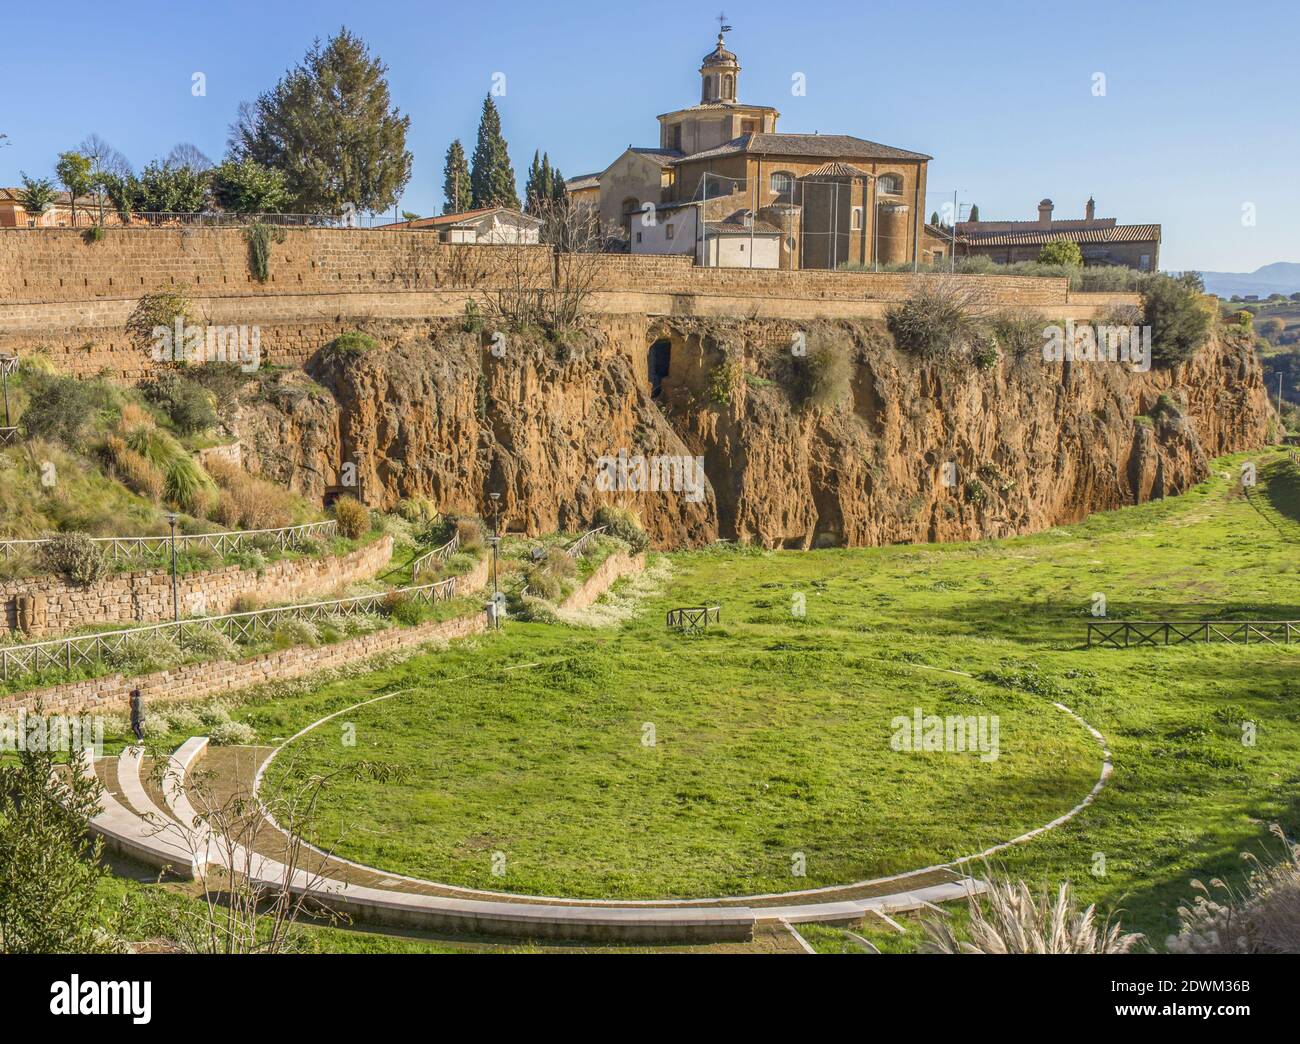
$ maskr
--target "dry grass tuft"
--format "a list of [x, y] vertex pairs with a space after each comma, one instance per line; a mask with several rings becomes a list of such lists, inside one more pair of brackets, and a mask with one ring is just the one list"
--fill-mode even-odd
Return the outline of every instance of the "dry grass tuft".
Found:
[[1279, 825], [1273, 824], [1269, 830], [1283, 842], [1283, 853], [1268, 864], [1247, 852], [1241, 858], [1252, 867], [1243, 886], [1235, 889], [1216, 877], [1208, 887], [1199, 881], [1191, 882], [1197, 895], [1190, 903], [1179, 907], [1180, 931], [1167, 939], [1167, 949], [1177, 953], [1225, 953], [1278, 954], [1300, 952], [1300, 846], [1288, 841]]
[[949, 922], [929, 919], [925, 925], [927, 939], [922, 948], [924, 952], [950, 954], [1111, 954], [1132, 952], [1145, 938], [1139, 933], [1124, 933], [1119, 922], [1097, 920], [1094, 904], [1080, 909], [1068, 883], [1061, 884], [1054, 897], [1045, 889], [1036, 896], [1025, 881], [991, 878], [986, 895], [971, 898], [967, 940], [959, 938]]

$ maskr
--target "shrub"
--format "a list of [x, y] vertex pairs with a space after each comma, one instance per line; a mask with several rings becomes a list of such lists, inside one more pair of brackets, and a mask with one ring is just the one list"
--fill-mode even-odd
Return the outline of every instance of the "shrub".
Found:
[[608, 534], [627, 543], [634, 552], [640, 552], [647, 548], [649, 541], [637, 515], [630, 510], [613, 505], [606, 504], [598, 509], [593, 520], [593, 528], [604, 526]]
[[743, 376], [743, 364], [739, 358], [728, 355], [710, 373], [708, 384], [708, 398], [717, 405], [729, 405]]
[[249, 593], [237, 595], [231, 606], [230, 612], [235, 613], [242, 613], [255, 611], [261, 607], [261, 601], [256, 595]]
[[988, 499], [987, 487], [978, 479], [972, 479], [965, 482], [964, 492], [966, 501], [976, 505], [982, 505], [986, 503]]
[[577, 567], [573, 557], [560, 547], [551, 547], [547, 552], [542, 563], [543, 567], [552, 575], [561, 579], [569, 578], [575, 575]]
[[47, 568], [59, 573], [75, 583], [88, 585], [101, 578], [107, 570], [106, 561], [99, 547], [88, 535], [78, 532], [57, 534], [49, 542], [41, 546], [42, 559]]
[[192, 380], [187, 379], [175, 373], [166, 373], [144, 386], [143, 393], [146, 399], [157, 406], [168, 415], [179, 431], [185, 434], [197, 433], [213, 427], [219, 422], [214, 407], [214, 397], [206, 388]]
[[223, 702], [215, 701], [206, 705], [196, 708], [196, 712], [203, 726], [209, 729], [231, 721], [228, 707]]
[[186, 455], [184, 449], [176, 439], [167, 432], [149, 425], [141, 425], [126, 432], [125, 439], [127, 446], [154, 466], [165, 472], [173, 460]]
[[432, 502], [425, 498], [402, 498], [396, 506], [396, 513], [410, 523], [427, 522], [436, 519], [438, 513]]
[[343, 333], [327, 344], [323, 350], [324, 359], [335, 362], [341, 362], [357, 358], [374, 349], [378, 346], [374, 338], [367, 334], [356, 330]]
[[127, 673], [137, 674], [148, 673], [173, 667], [179, 664], [183, 658], [180, 648], [169, 639], [157, 635], [147, 638], [138, 638], [126, 642], [116, 650], [105, 654], [108, 663]]
[[109, 436], [106, 442], [106, 451], [110, 459], [113, 469], [120, 481], [135, 492], [156, 502], [160, 500], [163, 494], [165, 481], [162, 471], [156, 467], [141, 455], [130, 449], [120, 436]]
[[479, 520], [467, 517], [457, 518], [455, 525], [460, 544], [460, 549], [466, 551], [478, 551], [484, 547], [485, 540], [483, 526]]
[[1022, 360], [1042, 350], [1044, 321], [1038, 316], [1025, 312], [1016, 312], [1005, 310], [993, 316], [990, 323], [990, 329], [999, 346], [1014, 359]]
[[899, 347], [929, 360], [953, 353], [963, 347], [974, 331], [978, 309], [972, 289], [956, 279], [940, 277], [923, 283], [908, 299], [887, 314], [887, 324]]
[[1143, 935], [1123, 932], [1121, 924], [1097, 920], [1094, 904], [1081, 909], [1068, 884], [1061, 885], [1054, 897], [1046, 889], [1036, 897], [1024, 881], [999, 880], [995, 877], [989, 881], [989, 891], [982, 897], [971, 897], [969, 904], [968, 939], [959, 939], [951, 921], [928, 920], [925, 925], [927, 939], [922, 948], [929, 953], [1005, 954], [1018, 953], [1053, 954], [1110, 954], [1131, 952], [1143, 942]]
[[845, 332], [819, 327], [808, 336], [806, 356], [797, 360], [795, 391], [799, 401], [819, 409], [833, 409], [845, 402], [851, 395], [851, 383], [853, 370], [852, 345]]
[[179, 286], [142, 295], [126, 324], [126, 330], [135, 344], [142, 349], [152, 349], [155, 341], [154, 332], [155, 327], [164, 327], [174, 331], [175, 322], [179, 318], [185, 323], [189, 322], [190, 305], [187, 294], [187, 287]]
[[208, 361], [202, 365], [190, 368], [187, 374], [191, 381], [207, 390], [212, 396], [218, 410], [223, 410], [235, 401], [239, 392], [251, 379], [238, 363], [230, 362]]
[[1286, 327], [1284, 322], [1280, 318], [1274, 317], [1269, 317], [1260, 323], [1259, 328], [1260, 335], [1271, 342], [1277, 343]]
[[121, 391], [103, 381], [34, 373], [29, 382], [29, 401], [20, 418], [29, 438], [49, 438], [77, 451], [83, 449], [85, 431], [97, 414], [119, 408], [122, 401]]
[[354, 497], [344, 496], [337, 499], [332, 507], [340, 534], [349, 539], [359, 539], [369, 532], [371, 526], [369, 510]]
[[205, 659], [236, 659], [240, 654], [240, 649], [236, 642], [222, 632], [205, 628], [201, 628], [186, 636], [185, 643], [186, 650], [196, 654]]
[[293, 497], [288, 491], [273, 483], [250, 474], [231, 462], [215, 459], [208, 464], [208, 471], [220, 490], [213, 516], [220, 522], [232, 528], [255, 529], [281, 528], [293, 524]]
[[559, 578], [554, 575], [541, 565], [531, 567], [525, 571], [524, 576], [529, 593], [533, 596], [550, 601], [557, 599], [562, 593], [562, 584]]
[[1083, 267], [1083, 259], [1081, 250], [1078, 244], [1070, 240], [1060, 239], [1045, 244], [1041, 249], [1037, 260], [1040, 264], [1053, 265], [1064, 265], [1079, 268]]
[[165, 471], [164, 494], [169, 503], [196, 516], [201, 515], [215, 502], [216, 494], [211, 479], [199, 464], [191, 457], [183, 453], [169, 460]]
[[1001, 357], [996, 339], [990, 334], [977, 334], [973, 337], [971, 346], [972, 360], [978, 369], [987, 371], [995, 367]]
[[1146, 323], [1152, 327], [1152, 356], [1155, 363], [1164, 366], [1176, 365], [1191, 357], [1204, 341], [1209, 332], [1211, 315], [1194, 280], [1184, 277], [1174, 278], [1162, 275], [1151, 282], [1144, 295], [1144, 314]]
[[[179, 705], [166, 707], [157, 712], [157, 716], [166, 719], [170, 732], [191, 735], [197, 734], [202, 729], [202, 723], [198, 715], [191, 707]], [[147, 714], [147, 718], [155, 715]]]
[[230, 721], [219, 725], [210, 731], [210, 741], [215, 745], [250, 745], [255, 743], [257, 739], [256, 730], [250, 725], [244, 722]]
[[309, 621], [301, 619], [286, 619], [277, 625], [271, 636], [272, 643], [278, 648], [282, 649], [300, 645], [315, 646], [319, 641], [319, 633], [313, 624]]
[[413, 626], [425, 620], [425, 606], [414, 598], [399, 592], [391, 592], [385, 597], [384, 604], [390, 617], [405, 626]]

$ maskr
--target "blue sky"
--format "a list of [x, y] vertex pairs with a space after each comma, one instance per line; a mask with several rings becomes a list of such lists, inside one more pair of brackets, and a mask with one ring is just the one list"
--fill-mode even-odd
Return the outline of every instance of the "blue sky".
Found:
[[[1230, 5], [1199, 0], [1096, 0], [1088, 3], [1024, 0], [782, 3], [726, 3], [730, 47], [741, 59], [740, 99], [778, 107], [781, 130], [850, 134], [931, 154], [929, 213], [955, 190], [987, 218], [1033, 218], [1038, 199], [1052, 197], [1058, 217], [1079, 216], [1090, 193], [1102, 215], [1164, 225], [1162, 267], [1249, 271], [1271, 261], [1300, 261], [1300, 136], [1293, 125], [1300, 92], [1300, 15], [1292, 1], [1246, 0]], [[101, 4], [9, 5], [0, 89], [7, 102], [0, 124], [10, 141], [0, 151], [0, 184], [17, 185], [19, 171], [49, 176], [56, 154], [96, 131], [139, 167], [185, 140], [219, 160], [237, 104], [272, 86], [317, 37], [347, 24], [389, 65], [393, 100], [412, 120], [408, 143], [416, 162], [400, 207], [425, 214], [441, 210], [441, 161], [452, 137], [472, 147], [481, 101], [498, 71], [507, 77], [499, 107], [520, 181], [536, 147], [546, 150], [567, 175], [602, 169], [628, 144], [657, 144], [656, 115], [698, 101], [698, 62], [715, 42], [717, 9], [668, 0], [647, 6], [595, 2], [475, 4], [401, 0], [299, 3], [171, 0], [106, 8]], [[206, 74], [206, 97], [190, 94], [195, 71]], [[806, 96], [792, 96], [792, 75], [806, 74]], [[1105, 96], [1094, 96], [1095, 73], [1105, 73]], [[1244, 205], [1254, 204], [1255, 225], [1242, 224]]]

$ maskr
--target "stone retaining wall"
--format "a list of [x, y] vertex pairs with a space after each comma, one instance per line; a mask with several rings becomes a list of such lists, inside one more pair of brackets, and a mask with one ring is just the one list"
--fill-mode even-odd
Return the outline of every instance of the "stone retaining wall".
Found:
[[[40, 699], [45, 714], [102, 713], [128, 711], [130, 692], [138, 687], [146, 701], [195, 700], [276, 680], [289, 680], [401, 648], [414, 648], [437, 639], [450, 640], [486, 630], [486, 613], [478, 612], [449, 620], [427, 623], [408, 628], [396, 627], [331, 644], [313, 647], [297, 646], [236, 661], [224, 660], [190, 664], [141, 676], [128, 677], [116, 674], [0, 697], [0, 714], [33, 709]], [[487, 556], [458, 582], [459, 593], [469, 594], [482, 589], [490, 573]]]
[[[171, 577], [165, 568], [111, 575], [91, 585], [77, 585], [57, 574], [0, 582], [0, 621], [10, 630], [23, 630], [35, 639], [91, 626], [169, 621], [173, 615]], [[270, 603], [328, 595], [340, 587], [373, 577], [392, 560], [393, 538], [388, 535], [344, 555], [279, 560], [268, 564], [261, 571], [234, 566], [180, 576], [178, 588], [182, 616], [219, 615], [232, 611], [238, 599], [247, 595]]]
[[645, 569], [646, 557], [644, 552], [630, 555], [620, 551], [610, 555], [567, 597], [562, 601], [560, 608], [567, 610], [581, 610], [592, 604], [620, 577], [641, 572]]

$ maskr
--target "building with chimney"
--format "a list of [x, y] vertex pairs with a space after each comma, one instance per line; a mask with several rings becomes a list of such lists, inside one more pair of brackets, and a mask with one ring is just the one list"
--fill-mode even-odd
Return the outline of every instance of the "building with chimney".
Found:
[[1079, 245], [1085, 265], [1116, 265], [1147, 271], [1158, 270], [1161, 224], [1140, 224], [1120, 225], [1114, 217], [1097, 217], [1095, 200], [1089, 198], [1085, 205], [1083, 219], [1055, 219], [1053, 201], [1045, 198], [1038, 203], [1038, 219], [1023, 221], [970, 221], [957, 223], [957, 255], [988, 257], [998, 263], [1036, 261], [1044, 245], [1065, 239]]

